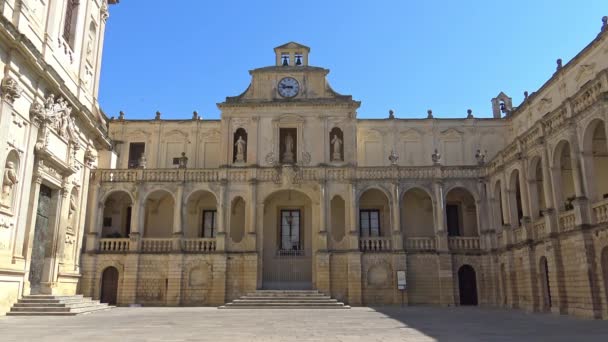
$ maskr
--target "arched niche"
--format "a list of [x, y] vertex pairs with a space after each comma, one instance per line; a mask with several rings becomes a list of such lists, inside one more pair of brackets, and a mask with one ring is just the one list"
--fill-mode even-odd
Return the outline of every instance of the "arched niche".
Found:
[[215, 237], [218, 228], [219, 219], [217, 209], [217, 200], [215, 196], [212, 192], [205, 190], [197, 190], [190, 195], [187, 200], [186, 205], [184, 232], [184, 237], [191, 238], [203, 237], [206, 238], [211, 238]]
[[466, 189], [461, 187], [457, 187], [449, 191], [446, 196], [446, 206], [445, 210], [447, 227], [449, 236], [462, 236], [467, 237], [478, 236], [477, 213], [477, 208], [475, 199], [471, 193]]
[[155, 190], [147, 196], [145, 202], [144, 231], [144, 238], [168, 238], [172, 237], [173, 231], [173, 222], [174, 218], [175, 202], [172, 194], [165, 190]]
[[496, 220], [496, 224], [501, 227], [505, 225], [504, 216], [504, 211], [502, 199], [502, 192], [501, 183], [502, 182], [498, 181], [495, 183], [494, 194], [494, 198], [493, 203], [494, 201]]
[[584, 152], [584, 157], [587, 168], [586, 181], [590, 199], [594, 202], [608, 198], [608, 177], [604, 177], [608, 174], [608, 147], [606, 135], [605, 121], [597, 119], [589, 124], [585, 131], [583, 146]]
[[101, 230], [103, 238], [124, 238], [129, 236], [131, 229], [131, 215], [133, 203], [131, 197], [127, 192], [118, 190], [111, 193], [107, 196], [104, 202], [102, 224], [102, 228]]
[[359, 231], [361, 237], [367, 237], [388, 236], [390, 232], [390, 211], [389, 200], [386, 194], [382, 191], [375, 188], [371, 188], [362, 193], [359, 199]]
[[329, 134], [329, 138], [330, 162], [344, 162], [344, 138], [343, 131], [338, 127], [333, 127]]
[[401, 210], [401, 228], [405, 237], [430, 237], [428, 238], [435, 237], [433, 211], [433, 203], [428, 193], [420, 188], [412, 188], [404, 193], [400, 210]]
[[239, 128], [234, 132], [233, 139], [233, 163], [247, 163], [247, 156], [248, 134], [244, 128]]
[[339, 242], [344, 238], [345, 234], [345, 214], [346, 216], [345, 207], [345, 202], [341, 196], [337, 195], [331, 199], [330, 203], [331, 225], [331, 235], [334, 241], [335, 242]]
[[512, 171], [510, 178], [509, 191], [509, 199], [511, 204], [511, 211], [510, 215], [512, 223], [515, 223], [515, 226], [521, 226], [522, 222], [522, 219], [524, 215], [523, 210], [522, 197], [522, 191], [521, 187], [519, 170], [516, 169]]
[[564, 140], [558, 143], [554, 151], [554, 162], [553, 166], [555, 196], [557, 201], [556, 206], [562, 210], [573, 210], [573, 202], [575, 198], [574, 178], [572, 167], [572, 162], [570, 150], [570, 144], [568, 141]]
[[2, 191], [0, 194], [0, 206], [4, 209], [11, 211], [14, 209], [16, 195], [18, 191], [18, 186], [21, 180], [19, 177], [20, 171], [20, 159], [18, 154], [15, 150], [11, 150], [8, 154], [4, 164], [3, 174]]
[[231, 203], [230, 212], [230, 237], [233, 242], [237, 243], [243, 240], [245, 230], [245, 217], [246, 203], [242, 197], [238, 196], [233, 199]]

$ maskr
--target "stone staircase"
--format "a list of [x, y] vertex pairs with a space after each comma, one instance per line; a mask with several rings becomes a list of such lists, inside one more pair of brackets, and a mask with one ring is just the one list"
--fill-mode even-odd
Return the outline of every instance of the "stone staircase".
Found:
[[42, 295], [29, 295], [22, 298], [12, 306], [10, 311], [5, 314], [8, 316], [71, 316], [114, 308], [106, 304], [81, 295], [64, 296]]
[[220, 307], [218, 309], [350, 309], [350, 306], [344, 304], [316, 290], [259, 290], [250, 293]]

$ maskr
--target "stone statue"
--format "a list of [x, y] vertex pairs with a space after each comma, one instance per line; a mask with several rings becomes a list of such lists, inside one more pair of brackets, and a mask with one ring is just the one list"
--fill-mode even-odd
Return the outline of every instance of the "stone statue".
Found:
[[76, 201], [76, 199], [74, 195], [71, 195], [70, 198], [68, 215], [68, 219], [71, 219], [73, 215], [77, 208]]
[[293, 152], [294, 144], [293, 138], [289, 132], [285, 137], [284, 144], [285, 151], [283, 157], [283, 161], [287, 163], [291, 163], [293, 162], [294, 154]]
[[433, 154], [432, 155], [432, 160], [434, 165], [440, 165], [441, 163], [441, 154], [437, 151], [439, 150], [435, 149]]
[[483, 154], [480, 149], [478, 149], [475, 155], [475, 157], [477, 161], [478, 165], [484, 165], [485, 163], [485, 159], [487, 152], [486, 150]]
[[343, 143], [342, 141], [337, 134], [335, 134], [332, 139], [331, 143], [333, 146], [332, 161], [341, 161], [343, 160], [341, 152], [341, 148]]
[[394, 149], [390, 151], [390, 153], [388, 158], [392, 166], [394, 166], [398, 165], [399, 156], [398, 155]]
[[245, 154], [246, 141], [241, 137], [243, 136], [239, 136], [236, 142], [235, 141], [236, 151], [235, 162], [240, 163], [246, 162], [245, 161]]
[[17, 173], [16, 172], [14, 163], [11, 161], [7, 161], [3, 177], [2, 196], [2, 203], [10, 205], [10, 198], [13, 186], [18, 183]]

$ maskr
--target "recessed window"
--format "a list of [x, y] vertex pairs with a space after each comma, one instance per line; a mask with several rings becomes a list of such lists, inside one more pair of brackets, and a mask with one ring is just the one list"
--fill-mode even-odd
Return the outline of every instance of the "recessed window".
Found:
[[217, 222], [216, 224], [217, 210], [204, 210], [203, 212], [202, 233], [202, 237], [207, 238], [214, 238], [216, 234], [216, 228]]
[[373, 209], [361, 209], [360, 212], [360, 231], [361, 237], [376, 237], [380, 236], [380, 219], [379, 210]]
[[281, 210], [281, 223], [280, 230], [281, 234], [280, 247], [281, 250], [294, 250], [298, 251], [302, 249], [302, 246], [300, 236], [300, 210]]
[[136, 168], [140, 166], [139, 163], [140, 159], [143, 155], [145, 151], [145, 143], [141, 142], [134, 142], [129, 144], [128, 169], [129, 168]]

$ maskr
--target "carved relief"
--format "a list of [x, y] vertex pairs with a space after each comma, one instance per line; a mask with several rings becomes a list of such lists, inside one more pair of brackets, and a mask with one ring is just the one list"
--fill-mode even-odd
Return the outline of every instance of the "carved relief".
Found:
[[2, 93], [2, 98], [12, 104], [16, 99], [21, 97], [22, 89], [16, 80], [11, 77], [7, 75], [1, 80], [0, 86]]
[[54, 94], [48, 95], [43, 104], [33, 102], [30, 111], [31, 118], [41, 126], [48, 127], [56, 131], [58, 135], [74, 143], [76, 142], [79, 134], [79, 131], [76, 125], [74, 116], [72, 114], [72, 108], [66, 100], [60, 97], [56, 100]]

